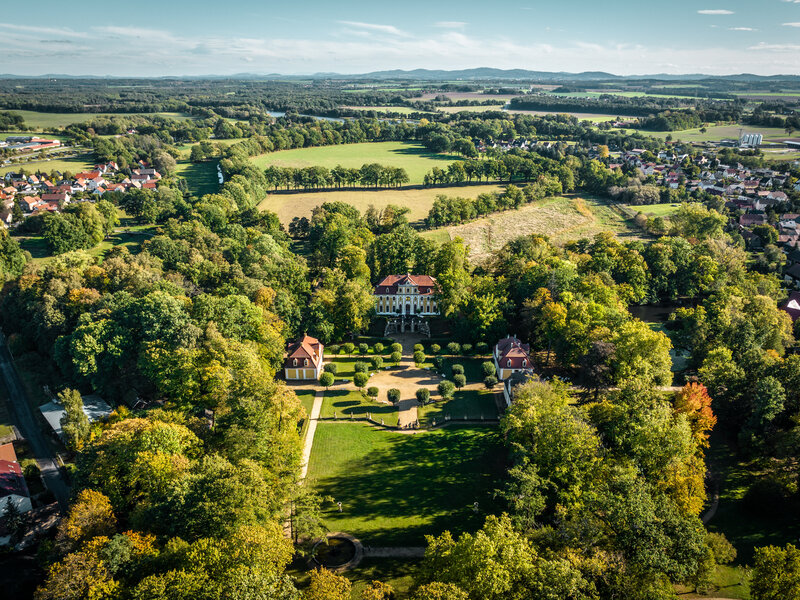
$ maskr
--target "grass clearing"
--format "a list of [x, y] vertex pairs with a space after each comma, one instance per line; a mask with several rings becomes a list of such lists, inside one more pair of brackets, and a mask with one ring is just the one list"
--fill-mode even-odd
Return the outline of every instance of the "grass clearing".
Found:
[[501, 212], [464, 224], [445, 227], [435, 231], [445, 230], [451, 238], [460, 237], [469, 244], [471, 258], [479, 262], [511, 240], [523, 235], [536, 234], [547, 235], [551, 242], [558, 244], [582, 238], [590, 238], [600, 232], [611, 232], [621, 238], [638, 239], [642, 236], [641, 230], [628, 219], [623, 217], [608, 204], [600, 199], [589, 197], [570, 196], [549, 198], [537, 203], [525, 206], [519, 209]]
[[215, 193], [219, 190], [219, 183], [217, 167], [217, 161], [213, 160], [197, 163], [193, 163], [187, 160], [182, 160], [177, 163], [175, 174], [186, 179], [189, 191], [194, 195], [198, 197], [206, 194]]
[[645, 215], [652, 218], [657, 217], [669, 217], [679, 210], [681, 203], [662, 203], [664, 204], [642, 205], [624, 205], [634, 212], [641, 212]]
[[452, 162], [463, 158], [455, 155], [437, 154], [429, 151], [419, 144], [400, 142], [376, 142], [370, 143], [346, 144], [279, 151], [256, 156], [250, 159], [257, 167], [264, 169], [271, 165], [286, 167], [299, 167], [320, 166], [332, 168], [338, 165], [349, 168], [356, 168], [369, 163], [374, 163], [406, 169], [412, 184], [421, 184], [426, 173], [435, 166], [445, 168]]
[[32, 161], [28, 162], [11, 164], [0, 168], [0, 175], [10, 172], [16, 172], [23, 168], [26, 173], [44, 172], [49, 174], [52, 171], [68, 172], [72, 174], [92, 169], [95, 164], [93, 153], [84, 153], [74, 157], [69, 158]]
[[503, 186], [492, 184], [482, 185], [436, 188], [364, 191], [307, 192], [294, 194], [271, 194], [258, 205], [259, 209], [276, 212], [282, 223], [288, 225], [294, 217], [311, 217], [312, 209], [326, 202], [340, 201], [352, 205], [363, 213], [371, 204], [379, 211], [390, 204], [406, 207], [410, 209], [408, 217], [411, 222], [420, 221], [426, 217], [436, 196], [441, 194], [462, 197], [475, 198], [482, 193], [503, 191]]
[[377, 113], [390, 113], [411, 114], [417, 112], [430, 112], [428, 111], [420, 111], [411, 107], [405, 106], [343, 106], [340, 108], [345, 109], [363, 111], [373, 111]]
[[552, 110], [550, 111], [524, 110], [505, 110], [511, 114], [523, 114], [539, 116], [558, 114], [565, 114], [576, 117], [580, 120], [588, 120], [594, 122], [616, 121], [620, 117], [625, 118], [625, 115], [598, 114], [577, 112], [561, 111]]
[[65, 127], [72, 124], [85, 122], [100, 117], [125, 116], [137, 115], [144, 116], [156, 115], [181, 120], [187, 120], [195, 118], [187, 113], [166, 112], [152, 113], [54, 113], [12, 109], [10, 112], [21, 115], [23, 118], [26, 126], [47, 130], [48, 128]]
[[[321, 495], [333, 497], [334, 501], [323, 506], [325, 524], [331, 531], [346, 531], [372, 546], [424, 545], [424, 534], [437, 535], [448, 529], [455, 534], [480, 529], [487, 513], [497, 513], [493, 492], [506, 468], [506, 453], [495, 428], [457, 426], [411, 435], [387, 431], [358, 423], [332, 423], [320, 422], [317, 428], [308, 471], [309, 482]], [[479, 502], [479, 512], [473, 512], [473, 502]], [[338, 512], [336, 501], [342, 501], [342, 513]]]
[[780, 140], [790, 138], [782, 128], [775, 128], [741, 125], [713, 125], [706, 127], [706, 132], [701, 132], [700, 128], [669, 132], [639, 130], [643, 135], [664, 139], [670, 134], [673, 140], [687, 142], [703, 142], [720, 141], [726, 139], [739, 139], [740, 133], [749, 134], [762, 134], [765, 140]]
[[438, 111], [450, 114], [456, 114], [460, 112], [471, 112], [480, 113], [488, 111], [498, 111], [503, 110], [504, 104], [499, 104], [497, 105], [469, 106], [437, 106]]

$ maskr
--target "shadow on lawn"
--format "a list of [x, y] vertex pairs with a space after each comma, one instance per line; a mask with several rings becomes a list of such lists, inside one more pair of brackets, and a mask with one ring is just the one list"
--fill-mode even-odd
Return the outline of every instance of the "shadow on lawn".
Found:
[[[316, 481], [316, 491], [344, 502], [344, 512], [340, 515], [334, 505], [326, 516], [329, 527], [336, 527], [337, 519], [369, 522], [368, 530], [352, 532], [370, 545], [424, 545], [425, 534], [437, 535], [446, 530], [456, 533], [475, 530], [482, 526], [487, 513], [496, 513], [499, 505], [493, 494], [505, 470], [507, 454], [495, 429], [451, 428], [445, 431], [420, 435], [404, 435], [386, 432], [379, 435], [393, 435], [392, 443], [346, 465], [338, 476]], [[425, 523], [405, 523], [401, 526], [375, 527], [384, 519], [404, 519], [427, 519]], [[479, 511], [474, 513], [473, 502], [479, 502]]]

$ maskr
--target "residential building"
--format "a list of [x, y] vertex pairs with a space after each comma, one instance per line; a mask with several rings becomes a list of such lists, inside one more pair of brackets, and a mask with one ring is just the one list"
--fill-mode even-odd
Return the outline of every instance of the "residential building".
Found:
[[9, 500], [21, 512], [27, 512], [33, 509], [29, 492], [12, 443], [0, 445], [0, 516], [5, 514]]
[[515, 373], [533, 372], [533, 362], [529, 354], [530, 350], [529, 344], [523, 344], [518, 338], [509, 335], [498, 342], [494, 349], [493, 358], [498, 379], [502, 382]]
[[[111, 407], [98, 395], [88, 395], [82, 397], [83, 403], [83, 411], [90, 423], [101, 420], [109, 416], [112, 411]], [[63, 440], [63, 431], [61, 422], [66, 412], [62, 404], [55, 401], [51, 401], [39, 407], [41, 413], [56, 435]]]

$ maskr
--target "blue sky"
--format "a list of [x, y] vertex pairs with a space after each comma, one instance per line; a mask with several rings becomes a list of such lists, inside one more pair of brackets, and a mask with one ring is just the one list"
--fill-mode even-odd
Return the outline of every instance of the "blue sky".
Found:
[[244, 72], [298, 74], [321, 72], [357, 73], [386, 69], [498, 67], [554, 71], [601, 70], [623, 75], [657, 73], [713, 73], [800, 74], [800, 0], [675, 0], [671, 2], [570, 0], [492, 2], [463, 0], [342, 1], [318, 0], [287, 2], [247, 0], [142, 0], [130, 3], [102, 3], [73, 0], [66, 7], [63, 0], [34, 0], [30, 2], [8, 2], [0, 15], [0, 72], [19, 74], [53, 73], [134, 76], [229, 74]]

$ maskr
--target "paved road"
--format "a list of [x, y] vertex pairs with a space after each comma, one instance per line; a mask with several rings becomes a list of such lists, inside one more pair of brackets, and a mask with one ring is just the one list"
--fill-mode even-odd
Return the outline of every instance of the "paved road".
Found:
[[15, 423], [28, 443], [31, 450], [40, 468], [44, 484], [55, 496], [63, 511], [67, 509], [69, 496], [69, 488], [61, 476], [56, 461], [49, 444], [34, 415], [6, 344], [5, 336], [0, 332], [0, 370], [8, 392], [10, 412]]

